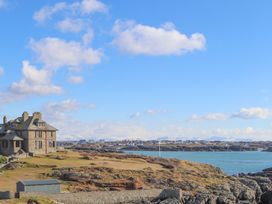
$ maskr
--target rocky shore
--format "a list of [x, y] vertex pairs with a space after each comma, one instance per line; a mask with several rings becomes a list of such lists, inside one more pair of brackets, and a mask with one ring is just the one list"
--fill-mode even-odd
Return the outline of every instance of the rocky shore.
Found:
[[[266, 169], [260, 172], [228, 176], [218, 168], [209, 165], [180, 160], [119, 153], [109, 153], [77, 151], [66, 151], [42, 156], [30, 157], [17, 162], [13, 162], [1, 170], [0, 177], [1, 182], [0, 189], [6, 190], [9, 185], [15, 186], [15, 182], [19, 179], [28, 179], [30, 173], [32, 178], [55, 178], [62, 181], [62, 189], [70, 193], [83, 193], [97, 191], [105, 191], [109, 192], [129, 190], [177, 189], [182, 190], [182, 195], [179, 199], [171, 197], [165, 198], [153, 198], [135, 201], [135, 204], [222, 204], [272, 204], [272, 168]], [[28, 171], [28, 175], [21, 174]], [[16, 176], [17, 180], [13, 180]]]
[[139, 170], [117, 170], [113, 168], [95, 167], [83, 167], [70, 169], [64, 168], [54, 168], [52, 176], [64, 181], [72, 181], [69, 190], [72, 192], [83, 192], [97, 190], [111, 190], [120, 191], [124, 190], [147, 189], [158, 188], [156, 189], [170, 188], [181, 189], [183, 193], [182, 198], [178, 200], [172, 198], [168, 198], [164, 200], [157, 199], [149, 200], [142, 200], [135, 203], [173, 204], [177, 203], [184, 204], [232, 204], [236, 203], [251, 204], [268, 204], [272, 203], [272, 169], [266, 169], [261, 172], [252, 174], [242, 174], [231, 176], [225, 175], [220, 169], [204, 164], [199, 164], [171, 159], [156, 158], [152, 157], [134, 155], [118, 154], [106, 154], [97, 153], [93, 154], [84, 154], [84, 159], [93, 160], [97, 157], [106, 156], [113, 159], [125, 160], [131, 158], [152, 164], [160, 164], [164, 169], [156, 171], [150, 168]]

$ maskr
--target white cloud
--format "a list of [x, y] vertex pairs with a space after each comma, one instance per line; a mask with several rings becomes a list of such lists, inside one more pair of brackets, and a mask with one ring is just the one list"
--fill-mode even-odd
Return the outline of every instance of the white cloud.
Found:
[[90, 29], [83, 35], [82, 39], [84, 47], [85, 46], [87, 46], [92, 40], [94, 36], [94, 34], [92, 30]]
[[11, 92], [16, 93], [23, 95], [27, 95], [31, 94], [40, 95], [59, 94], [62, 92], [62, 88], [51, 83], [51, 77], [50, 73], [46, 70], [44, 69], [40, 69], [40, 70], [35, 67], [31, 65], [30, 65], [28, 61], [23, 61], [22, 76], [23, 74], [22, 79], [18, 82], [13, 82], [10, 88]]
[[5, 0], [0, 0], [0, 9], [5, 7], [6, 4]]
[[81, 1], [77, 1], [73, 3], [69, 4], [68, 4], [64, 2], [54, 4], [56, 5], [50, 6], [46, 6], [41, 9], [35, 13], [33, 17], [37, 22], [42, 23], [46, 21], [51, 19], [55, 14], [61, 13], [68, 14], [68, 16], [76, 15], [83, 15], [90, 14], [96, 12], [106, 12], [107, 10], [107, 6], [101, 2], [97, 0], [83, 0]]
[[150, 115], [157, 115], [162, 113], [166, 113], [168, 111], [164, 109], [147, 109], [145, 112], [145, 114]]
[[139, 112], [134, 112], [136, 113], [132, 113], [130, 116], [131, 119], [137, 118], [141, 116], [142, 114]]
[[241, 108], [240, 111], [232, 115], [232, 117], [244, 119], [265, 119], [270, 117], [271, 115], [272, 117], [272, 111], [270, 109], [258, 107], [252, 107], [250, 108]]
[[69, 118], [69, 115], [66, 114], [74, 112], [81, 110], [79, 109], [93, 109], [96, 107], [95, 104], [83, 104], [79, 103], [76, 99], [68, 99], [58, 102], [52, 102], [45, 105], [42, 109], [48, 119], [56, 121], [61, 120], [65, 120]]
[[142, 112], [136, 112], [131, 114], [130, 117], [131, 119], [138, 118], [145, 115], [157, 115], [162, 113], [166, 113], [168, 111], [164, 109], [148, 109]]
[[38, 41], [32, 40], [30, 44], [31, 49], [36, 53], [38, 58], [40, 62], [44, 63], [46, 68], [57, 68], [65, 66], [72, 67], [77, 67], [83, 65], [94, 65], [100, 63], [102, 56], [102, 52], [99, 50], [97, 50], [83, 46], [82, 43], [74, 41], [66, 41], [58, 38], [54, 38], [48, 37]]
[[35, 11], [34, 17], [33, 15], [34, 20], [38, 21], [40, 23], [45, 22], [43, 21], [49, 20], [52, 16], [54, 14], [60, 11], [62, 11], [67, 8], [67, 4], [65, 2], [61, 2], [59, 3], [58, 3], [51, 7], [48, 6], [44, 7], [40, 10], [36, 12]]
[[0, 68], [0, 77], [4, 75], [4, 69], [1, 65]]
[[197, 50], [203, 50], [206, 44], [206, 40], [204, 35], [200, 33], [195, 33], [190, 36], [187, 36], [175, 29], [173, 23], [168, 23], [158, 28], [150, 26], [140, 24], [130, 21], [121, 21], [119, 20], [114, 23], [113, 31], [115, 34], [115, 38], [113, 43], [119, 50], [123, 52], [132, 54], [157, 55], [178, 55]]
[[83, 13], [88, 14], [95, 12], [106, 12], [107, 10], [107, 6], [101, 2], [97, 0], [83, 0], [80, 5], [80, 8]]
[[83, 30], [85, 25], [82, 19], [75, 19], [69, 18], [65, 18], [65, 19], [57, 23], [57, 27], [60, 31], [65, 32], [79, 33], [80, 32]]
[[188, 120], [189, 121], [222, 121], [227, 119], [229, 117], [225, 114], [221, 113], [210, 113], [206, 115], [196, 115], [196, 114], [191, 116]]
[[27, 61], [23, 61], [22, 74], [22, 78], [17, 82], [13, 82], [10, 86], [6, 91], [0, 92], [0, 104], [5, 104], [17, 101], [22, 99], [30, 95], [43, 95], [58, 94], [62, 93], [62, 88], [59, 86], [52, 84], [51, 79], [51, 74], [49, 70], [43, 69], [38, 69]]
[[4, 91], [6, 92], [0, 92], [0, 104], [6, 104], [14, 102], [20, 100], [25, 96], [18, 93], [14, 93], [9, 91]]
[[51, 120], [54, 125], [59, 129], [59, 139], [67, 139], [71, 140], [82, 139], [101, 139], [122, 140], [126, 139], [135, 140], [137, 139], [146, 140], [156, 139], [161, 137], [165, 137], [172, 140], [178, 139], [187, 140], [199, 140], [215, 138], [220, 138], [223, 140], [235, 141], [244, 140], [260, 140], [258, 141], [270, 140], [272, 135], [272, 129], [255, 129], [251, 127], [244, 128], [228, 129], [220, 128], [208, 129], [186, 128], [181, 126], [171, 125], [162, 126], [155, 128], [148, 128], [142, 125], [128, 122], [111, 122], [113, 121], [97, 122], [98, 121], [92, 122], [82, 121], [78, 120], [73, 117], [66, 117], [65, 120]]
[[66, 114], [68, 113], [66, 112], [71, 112], [78, 111], [80, 108], [80, 104], [74, 99], [69, 99], [59, 102], [50, 103], [46, 104], [43, 108], [43, 111], [45, 114], [47, 118], [55, 120], [63, 120], [67, 118]]
[[83, 77], [79, 76], [71, 76], [69, 79], [70, 82], [74, 84], [80, 84], [84, 82], [84, 81]]

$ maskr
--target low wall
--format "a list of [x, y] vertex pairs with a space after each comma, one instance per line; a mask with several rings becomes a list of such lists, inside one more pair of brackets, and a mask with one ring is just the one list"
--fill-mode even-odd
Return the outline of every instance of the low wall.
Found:
[[97, 204], [112, 204], [126, 202], [131, 202], [140, 200], [145, 199], [151, 199], [159, 197], [164, 198], [174, 197], [178, 199], [182, 198], [181, 190], [171, 190], [154, 189], [150, 190], [136, 190], [114, 191], [100, 191], [72, 193], [50, 194], [51, 195], [46, 194], [36, 193], [24, 193], [20, 192], [20, 197], [40, 196], [44, 196], [56, 201], [67, 204], [90, 204], [88, 203]]
[[10, 199], [14, 198], [14, 192], [6, 191], [0, 191], [0, 200]]

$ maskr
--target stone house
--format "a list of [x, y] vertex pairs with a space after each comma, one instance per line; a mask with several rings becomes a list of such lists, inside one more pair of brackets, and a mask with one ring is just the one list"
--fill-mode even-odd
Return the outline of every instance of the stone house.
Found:
[[7, 155], [13, 155], [22, 153], [35, 154], [47, 154], [51, 152], [56, 152], [56, 133], [57, 129], [46, 122], [42, 119], [42, 114], [39, 112], [34, 112], [31, 117], [27, 112], [24, 112], [21, 117], [19, 117], [13, 120], [7, 121], [6, 117], [3, 118], [3, 124], [0, 124], [0, 154]]

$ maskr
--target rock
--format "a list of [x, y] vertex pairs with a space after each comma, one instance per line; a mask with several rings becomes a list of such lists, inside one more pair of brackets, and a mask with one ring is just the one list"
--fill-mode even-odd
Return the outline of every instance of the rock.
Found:
[[61, 172], [58, 170], [54, 170], [52, 173], [52, 177], [60, 177], [61, 176]]
[[216, 201], [216, 204], [233, 204], [233, 201], [230, 201], [227, 197], [221, 196], [219, 196]]
[[178, 199], [174, 198], [169, 198], [167, 199], [162, 201], [157, 204], [181, 204], [181, 203]]
[[253, 202], [255, 199], [255, 192], [251, 190], [252, 191], [248, 190], [245, 190], [243, 191], [239, 194], [238, 199], [242, 201], [249, 201]]
[[272, 204], [272, 191], [269, 191], [265, 192], [263, 195], [262, 193], [261, 200], [262, 204]]
[[256, 181], [252, 179], [248, 178], [244, 177], [246, 178], [239, 178], [239, 181], [246, 186], [255, 191], [255, 198], [257, 201], [261, 199], [260, 198], [262, 193], [262, 191], [260, 187]]
[[179, 200], [183, 199], [182, 198], [182, 190], [178, 189], [166, 189], [162, 191], [159, 197], [159, 198], [163, 200], [164, 199], [169, 198], [173, 198]]
[[262, 191], [262, 192], [271, 191], [272, 189], [272, 184], [271, 180], [267, 177], [257, 176], [252, 176], [248, 177], [256, 181], [260, 187]]

